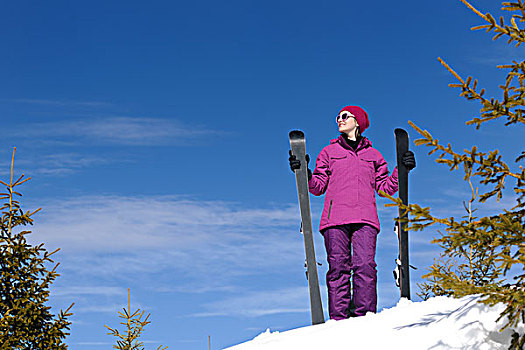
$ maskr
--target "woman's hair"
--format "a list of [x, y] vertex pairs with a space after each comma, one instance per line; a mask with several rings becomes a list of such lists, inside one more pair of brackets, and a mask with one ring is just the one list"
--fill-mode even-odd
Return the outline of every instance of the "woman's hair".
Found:
[[360, 137], [358, 136], [361, 136], [360, 128], [361, 127], [357, 126], [355, 131], [355, 135], [356, 139]]

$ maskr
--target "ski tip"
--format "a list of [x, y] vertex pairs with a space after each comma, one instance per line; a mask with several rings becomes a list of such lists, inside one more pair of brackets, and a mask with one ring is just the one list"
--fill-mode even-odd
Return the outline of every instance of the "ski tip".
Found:
[[401, 128], [396, 128], [394, 131], [395, 135], [408, 135], [407, 131]]
[[293, 130], [289, 132], [289, 137], [291, 140], [298, 139], [304, 139], [304, 132], [300, 130]]

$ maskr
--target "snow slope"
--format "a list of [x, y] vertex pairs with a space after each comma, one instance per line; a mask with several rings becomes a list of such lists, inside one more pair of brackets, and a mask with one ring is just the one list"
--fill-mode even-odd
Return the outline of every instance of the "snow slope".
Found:
[[[283, 350], [298, 349], [302, 350], [337, 349], [418, 349], [461, 349], [480, 350], [507, 349], [510, 344], [512, 330], [499, 331], [505, 320], [495, 321], [505, 306], [501, 304], [491, 307], [477, 303], [479, 296], [468, 296], [460, 299], [445, 297], [437, 297], [421, 302], [412, 302], [404, 298], [393, 308], [383, 310], [377, 314], [370, 313], [363, 317], [337, 321], [329, 320], [324, 324], [300, 328], [280, 333], [268, 330], [249, 341], [227, 349], [232, 350], [254, 350], [262, 349]], [[525, 326], [520, 324], [518, 330], [521, 333], [525, 332]]]

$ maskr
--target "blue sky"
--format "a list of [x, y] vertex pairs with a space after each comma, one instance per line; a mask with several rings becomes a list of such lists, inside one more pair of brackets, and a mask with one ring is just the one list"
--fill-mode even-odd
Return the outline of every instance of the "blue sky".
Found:
[[[359, 104], [367, 110], [372, 124], [365, 134], [394, 169], [394, 127], [406, 127], [413, 139], [417, 137], [406, 121], [411, 120], [444, 142], [452, 142], [458, 150], [477, 144], [486, 150], [496, 146], [506, 155], [516, 157], [523, 128], [506, 129], [495, 121], [478, 131], [463, 124], [479, 112], [479, 106], [458, 96], [458, 91], [446, 86], [455, 80], [436, 60], [441, 56], [462, 76], [474, 75], [490, 96], [501, 97], [496, 85], [503, 83], [506, 74], [494, 67], [522, 57], [524, 52], [469, 28], [482, 22], [459, 1], [427, 2], [409, 0], [401, 2], [301, 1], [128, 1], [3, 2], [1, 11], [0, 108], [3, 135], [0, 144], [0, 174], [6, 179], [12, 148], [17, 147], [16, 171], [33, 177], [23, 188], [25, 209], [44, 208], [35, 217], [33, 240], [45, 242], [50, 251], [59, 246], [60, 276], [54, 283], [52, 304], [57, 311], [75, 303], [71, 335], [67, 341], [71, 349], [108, 349], [114, 342], [103, 325], [118, 326], [117, 311], [127, 304], [127, 288], [131, 289], [132, 305], [152, 314], [143, 339], [148, 349], [163, 344], [173, 349], [204, 349], [210, 335], [214, 350], [248, 340], [268, 328], [279, 331], [310, 324], [303, 246], [293, 173], [288, 169], [288, 131], [301, 128], [307, 134], [307, 150], [313, 158], [338, 132], [333, 118], [344, 105]], [[462, 201], [469, 198], [469, 187], [444, 167], [436, 165], [425, 149], [413, 147], [418, 163], [410, 181], [410, 198], [444, 216], [462, 215]], [[398, 249], [392, 229], [395, 209], [382, 207], [387, 201], [378, 199], [382, 230], [378, 242], [379, 308], [395, 306], [399, 296], [391, 275]], [[420, 268], [412, 274], [414, 300], [420, 278], [439, 250], [428, 242], [437, 233], [433, 229], [411, 236], [411, 262]], [[327, 268], [322, 239], [318, 233], [315, 240], [322, 282]], [[498, 2], [483, 0], [472, 2], [479, 10], [500, 16]], [[314, 226], [318, 226], [322, 198], [311, 198]], [[489, 211], [509, 204], [512, 198], [506, 197], [502, 203], [488, 203]]]

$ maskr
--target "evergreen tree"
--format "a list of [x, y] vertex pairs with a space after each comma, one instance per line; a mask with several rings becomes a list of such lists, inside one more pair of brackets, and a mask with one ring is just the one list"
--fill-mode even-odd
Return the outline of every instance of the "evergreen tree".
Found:
[[[413, 216], [409, 229], [418, 231], [435, 224], [442, 224], [446, 229], [433, 242], [444, 248], [439, 258], [435, 259], [429, 273], [423, 276], [427, 280], [422, 286], [422, 296], [427, 297], [434, 295], [448, 295], [458, 297], [473, 294], [482, 294], [481, 302], [491, 305], [502, 303], [507, 306], [500, 316], [509, 318], [504, 328], [513, 328], [520, 322], [525, 322], [525, 170], [521, 164], [525, 158], [525, 150], [519, 150], [514, 164], [505, 162], [497, 149], [481, 153], [476, 146], [462, 152], [453, 151], [451, 144], [444, 146], [428, 132], [409, 122], [423, 137], [415, 141], [416, 145], [426, 145], [432, 150], [428, 154], [438, 154], [436, 162], [449, 166], [451, 171], [462, 170], [471, 190], [471, 198], [464, 204], [466, 215], [460, 218], [439, 218], [431, 214], [430, 207], [423, 208], [416, 204], [405, 206], [397, 199], [390, 197], [399, 206]], [[439, 57], [440, 62], [459, 82], [448, 86], [461, 88], [460, 97], [481, 102], [480, 116], [466, 122], [467, 125], [475, 125], [477, 130], [485, 122], [504, 120], [507, 127], [525, 125], [524, 107], [525, 103], [525, 61], [496, 66], [508, 71], [505, 83], [499, 86], [503, 94], [503, 100], [484, 98], [485, 90], [477, 88], [477, 80], [469, 76], [466, 81]], [[525, 1], [502, 2], [502, 10], [513, 12], [508, 26], [501, 16], [499, 22], [489, 13], [483, 14], [465, 0], [460, 0], [487, 23], [471, 30], [485, 29], [487, 33], [495, 31], [494, 40], [505, 37], [518, 48], [525, 40], [525, 31], [516, 24], [525, 22]], [[513, 183], [515, 206], [496, 215], [476, 217], [475, 205], [482, 207], [487, 200], [494, 197], [499, 201], [509, 183]], [[514, 332], [511, 349], [523, 349], [525, 342], [525, 335]], [[485, 191], [481, 193], [473, 184], [479, 184]]]
[[[145, 319], [142, 319], [145, 312], [138, 309], [135, 312], [131, 313], [130, 298], [130, 292], [128, 287], [128, 309], [123, 309], [124, 313], [119, 311], [119, 317], [125, 320], [120, 323], [127, 328], [122, 333], [115, 329], [113, 329], [106, 325], [104, 326], [111, 332], [107, 335], [112, 335], [118, 338], [117, 343], [113, 348], [119, 350], [144, 350], [144, 344], [138, 340], [142, 334], [144, 327], [152, 322], [148, 321], [150, 314], [147, 315]], [[163, 347], [160, 345], [156, 350], [166, 350], [169, 346]]]
[[46, 304], [49, 300], [49, 287], [59, 275], [56, 271], [58, 263], [49, 271], [46, 265], [54, 262], [50, 257], [60, 249], [50, 253], [45, 249], [43, 244], [34, 247], [27, 243], [26, 237], [32, 231], [23, 230], [16, 232], [23, 226], [32, 225], [33, 221], [32, 216], [41, 209], [30, 212], [24, 212], [15, 197], [22, 195], [14, 189], [30, 179], [25, 179], [23, 174], [13, 183], [13, 170], [15, 150], [13, 150], [13, 156], [11, 164], [11, 175], [9, 183], [0, 181], [2, 185], [6, 186], [7, 192], [0, 195], [5, 202], [1, 207], [0, 262], [0, 349], [68, 349], [62, 340], [67, 336], [70, 324], [66, 317], [73, 315], [69, 312], [73, 304], [65, 311], [61, 311], [58, 318], [51, 314], [50, 309]]

